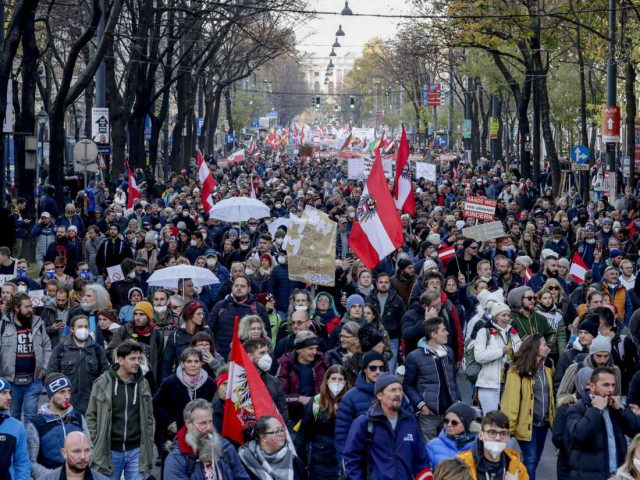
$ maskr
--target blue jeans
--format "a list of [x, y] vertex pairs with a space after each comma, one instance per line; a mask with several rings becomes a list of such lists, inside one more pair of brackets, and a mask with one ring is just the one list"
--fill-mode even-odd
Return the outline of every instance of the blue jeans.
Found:
[[535, 480], [536, 476], [536, 470], [544, 449], [546, 437], [548, 432], [548, 426], [539, 427], [533, 426], [532, 429], [532, 436], [531, 441], [518, 441], [522, 454], [522, 461], [526, 468], [529, 475], [530, 480]]
[[140, 449], [136, 448], [131, 450], [122, 452], [116, 451], [111, 451], [111, 457], [113, 468], [113, 473], [111, 476], [111, 480], [121, 480], [122, 472], [124, 471], [125, 480], [142, 480], [144, 477], [142, 472], [140, 472], [139, 465], [139, 457]]
[[389, 372], [394, 373], [397, 365], [399, 350], [400, 342], [400, 338], [390, 339], [390, 341], [392, 352], [392, 357], [388, 363], [389, 368]]
[[28, 385], [20, 386], [11, 383], [12, 391], [11, 415], [19, 421], [24, 413], [24, 425], [29, 424], [37, 414], [39, 398], [43, 389], [42, 379], [33, 379], [35, 380]]

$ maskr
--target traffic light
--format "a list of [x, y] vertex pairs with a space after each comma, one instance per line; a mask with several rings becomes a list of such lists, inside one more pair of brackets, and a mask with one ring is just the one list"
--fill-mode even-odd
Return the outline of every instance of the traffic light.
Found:
[[354, 96], [350, 97], [350, 109], [355, 109], [356, 100]]
[[316, 106], [316, 100], [313, 96], [312, 99], [312, 108], [314, 108], [315, 110]]
[[335, 104], [337, 105], [334, 105], [334, 111], [336, 111], [336, 113], [339, 109], [339, 105]]
[[443, 88], [440, 93], [441, 94], [440, 101], [440, 105], [443, 106], [446, 104], [446, 100], [445, 91]]
[[321, 105], [320, 102], [320, 97], [318, 96], [316, 97], [315, 98], [315, 105], [314, 107], [316, 110], [320, 110]]

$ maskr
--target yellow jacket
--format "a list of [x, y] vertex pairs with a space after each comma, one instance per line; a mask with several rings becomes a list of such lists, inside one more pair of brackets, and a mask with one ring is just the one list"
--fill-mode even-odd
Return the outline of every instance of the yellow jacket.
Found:
[[[510, 421], [510, 432], [517, 440], [526, 441], [530, 441], [532, 437], [532, 432], [534, 408], [534, 390], [533, 388], [535, 381], [534, 377], [527, 375], [522, 377], [515, 369], [511, 368], [508, 372], [500, 405], [500, 410], [504, 412], [508, 417]], [[550, 427], [553, 426], [556, 410], [553, 388], [552, 369], [544, 365], [544, 372], [546, 376], [548, 384], [548, 398], [549, 404], [547, 421]]]
[[[526, 468], [520, 459], [519, 455], [516, 451], [509, 449], [505, 449], [504, 452], [508, 458], [507, 473], [511, 474], [518, 480], [529, 480], [529, 476]], [[474, 448], [460, 453], [457, 456], [470, 468], [471, 474], [473, 480], [478, 480], [475, 460], [473, 457], [473, 452]]]

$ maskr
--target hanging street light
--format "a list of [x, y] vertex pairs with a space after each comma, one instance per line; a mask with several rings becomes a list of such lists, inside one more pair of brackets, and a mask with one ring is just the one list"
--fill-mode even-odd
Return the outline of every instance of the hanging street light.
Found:
[[330, 54], [328, 55], [331, 57], [333, 57], [337, 56], [337, 55], [332, 47], [332, 50]]
[[345, 6], [341, 12], [341, 16], [342, 14], [344, 16], [353, 15], [353, 13], [351, 9], [349, 8], [348, 1], [345, 1]]
[[341, 25], [340, 23], [339, 28], [335, 35], [338, 36], [345, 36], [345, 32], [342, 29]]
[[341, 46], [337, 39], [337, 36], [335, 39], [334, 45], [333, 43], [332, 48], [340, 48]]

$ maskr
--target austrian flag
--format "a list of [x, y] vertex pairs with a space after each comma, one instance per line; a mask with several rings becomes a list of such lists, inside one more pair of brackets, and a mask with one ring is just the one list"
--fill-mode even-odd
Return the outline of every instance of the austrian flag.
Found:
[[529, 267], [527, 267], [525, 271], [525, 283], [527, 283], [527, 285], [533, 276], [533, 274]]
[[198, 173], [199, 179], [202, 185], [201, 195], [202, 197], [202, 202], [204, 209], [207, 215], [214, 205], [212, 194], [216, 184], [214, 179], [210, 172], [201, 152], [198, 150]]
[[136, 182], [135, 178], [127, 164], [128, 174], [128, 183], [129, 187], [128, 192], [128, 199], [127, 208], [130, 209], [134, 206], [136, 200], [142, 198]]
[[586, 265], [578, 253], [576, 252], [573, 257], [569, 273], [572, 278], [579, 284], [584, 283], [586, 273], [588, 269]]
[[454, 245], [449, 247], [446, 247], [438, 251], [438, 257], [440, 261], [449, 260], [447, 259], [454, 257], [456, 254]]

